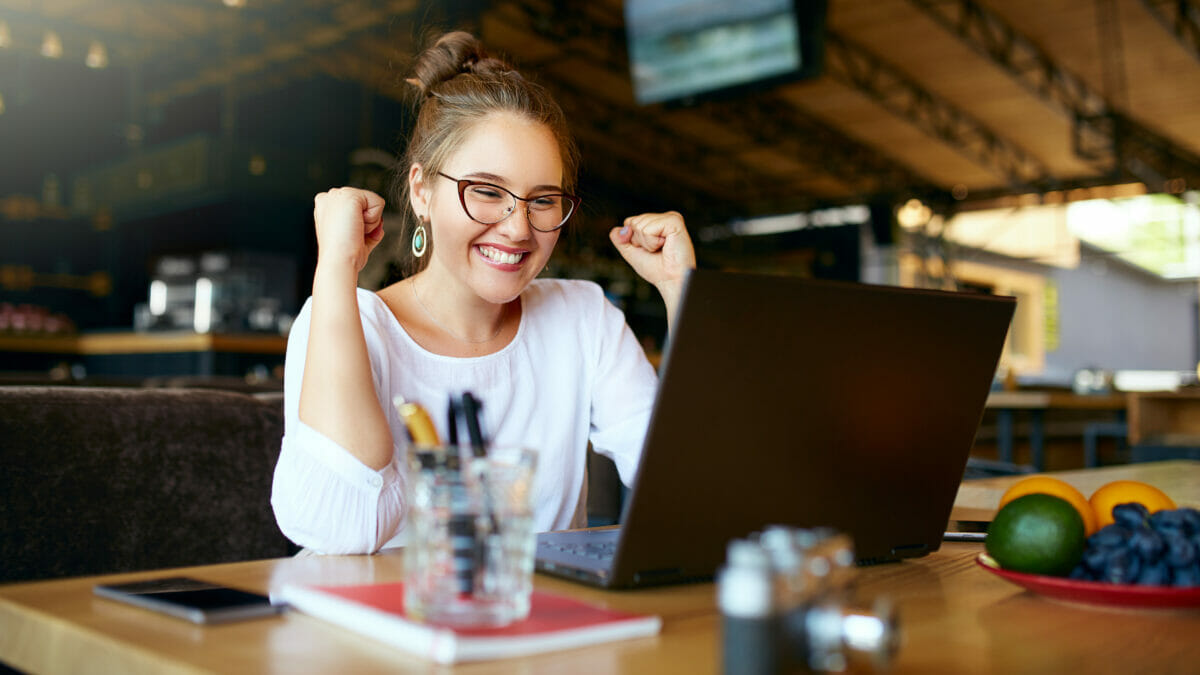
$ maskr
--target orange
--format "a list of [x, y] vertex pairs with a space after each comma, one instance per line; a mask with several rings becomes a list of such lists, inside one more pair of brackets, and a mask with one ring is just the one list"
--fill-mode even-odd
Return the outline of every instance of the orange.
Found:
[[1002, 496], [997, 508], [1000, 509], [1017, 498], [1029, 494], [1048, 494], [1062, 498], [1072, 505], [1082, 518], [1085, 528], [1085, 536], [1089, 536], [1096, 531], [1099, 527], [1093, 507], [1080, 491], [1069, 483], [1053, 477], [1044, 475], [1035, 475], [1023, 479], [1010, 486]]
[[1115, 505], [1126, 503], [1141, 503], [1151, 514], [1160, 510], [1176, 509], [1176, 505], [1172, 499], [1156, 487], [1139, 481], [1127, 480], [1118, 480], [1106, 484], [1097, 489], [1090, 498], [1090, 503], [1095, 515], [1098, 527], [1103, 527], [1114, 522], [1112, 510]]

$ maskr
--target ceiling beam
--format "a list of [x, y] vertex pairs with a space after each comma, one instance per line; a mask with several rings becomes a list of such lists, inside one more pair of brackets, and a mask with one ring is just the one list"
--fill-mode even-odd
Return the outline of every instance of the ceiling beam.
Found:
[[1200, 60], [1200, 4], [1193, 0], [1142, 0], [1142, 4], [1155, 19], [1159, 21], [1166, 30], [1171, 33], [1192, 56]]
[[1050, 173], [1040, 160], [1014, 143], [1004, 138], [953, 104], [921, 87], [916, 81], [870, 52], [842, 36], [829, 30], [826, 36], [825, 73], [832, 78], [864, 93], [890, 112], [950, 146], [973, 161], [995, 172], [1016, 189], [1029, 189], [1050, 182]]
[[418, 0], [392, 0], [382, 6], [368, 10], [352, 12], [335, 12], [336, 21], [330, 23], [307, 24], [292, 32], [272, 33], [270, 41], [265, 40], [261, 48], [255, 51], [229, 54], [188, 77], [175, 80], [163, 87], [147, 92], [144, 97], [146, 104], [152, 107], [162, 105], [176, 98], [191, 95], [201, 90], [228, 85], [243, 79], [249, 78], [270, 67], [276, 67], [323, 52], [339, 48], [356, 36], [388, 26], [395, 16], [416, 12]]
[[[972, 49], [990, 59], [1031, 92], [1073, 120], [1076, 154], [1098, 166], [1113, 181], [1131, 179], [1143, 182], [1153, 191], [1177, 191], [1179, 179], [1194, 187], [1200, 184], [1200, 159], [1120, 112], [1102, 95], [1080, 78], [1058, 66], [1044, 50], [1017, 31], [1001, 17], [971, 0], [908, 0], [912, 5], [926, 14]], [[1180, 4], [1192, 5], [1191, 0], [1175, 0]]]
[[[710, 101], [694, 107], [697, 112], [738, 133], [755, 139], [764, 146], [777, 149], [799, 163], [829, 174], [867, 197], [879, 192], [934, 191], [939, 189], [906, 167], [822, 122], [816, 120], [773, 94], [767, 93], [732, 101]], [[630, 67], [622, 16], [602, 15], [600, 4], [589, 5], [587, 12], [568, 11], [559, 3], [545, 3], [538, 0], [515, 0], [496, 5], [512, 11], [496, 12], [498, 19], [511, 23], [516, 13], [523, 23], [516, 27], [536, 33], [568, 50], [576, 43], [594, 46], [589, 52], [594, 64], [627, 78]], [[737, 187], [743, 199], [760, 194], [758, 211], [785, 210], [794, 206], [811, 207], [817, 196], [798, 194], [794, 197], [781, 199], [779, 195], [796, 189], [762, 173], [759, 167], [743, 163], [745, 174], [763, 176], [766, 182], [759, 181]], [[692, 147], [695, 142], [681, 136], [662, 120], [661, 109], [652, 106], [626, 109], [629, 124], [651, 127], [639, 134], [639, 138], [660, 134], [671, 140], [661, 147], [668, 157]], [[726, 164], [742, 161], [731, 153], [720, 160]]]

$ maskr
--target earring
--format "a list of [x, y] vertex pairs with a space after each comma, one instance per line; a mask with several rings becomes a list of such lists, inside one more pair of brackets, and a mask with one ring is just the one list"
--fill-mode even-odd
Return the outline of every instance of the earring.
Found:
[[414, 232], [412, 239], [411, 248], [413, 255], [418, 258], [422, 257], [425, 253], [427, 249], [427, 234], [423, 218]]

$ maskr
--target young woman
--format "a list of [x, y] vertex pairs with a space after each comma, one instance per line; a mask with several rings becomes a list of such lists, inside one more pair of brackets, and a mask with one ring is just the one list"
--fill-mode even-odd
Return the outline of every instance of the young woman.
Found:
[[[394, 395], [423, 404], [440, 424], [450, 395], [468, 390], [483, 402], [483, 423], [495, 444], [531, 446], [540, 454], [534, 489], [535, 527], [544, 531], [578, 525], [588, 442], [615, 462], [624, 483], [635, 474], [657, 383], [656, 376], [620, 312], [606, 300], [596, 283], [538, 278], [579, 202], [572, 194], [578, 164], [563, 112], [546, 92], [500, 60], [489, 57], [475, 37], [450, 32], [418, 57], [411, 82], [421, 94], [420, 112], [404, 159], [403, 197], [411, 208], [404, 234], [416, 261], [411, 275], [376, 293], [357, 288], [357, 275], [382, 237], [383, 198], [355, 188], [338, 188], [316, 196], [314, 215], [319, 250], [311, 297], [294, 323], [287, 350], [285, 381], [286, 430], [271, 499], [282, 531], [297, 544], [322, 553], [364, 553], [402, 541], [406, 504], [402, 473], [404, 426], [392, 404]], [[609, 234], [615, 247], [637, 272], [660, 291], [671, 317], [695, 256], [680, 214], [673, 212], [632, 216]]]

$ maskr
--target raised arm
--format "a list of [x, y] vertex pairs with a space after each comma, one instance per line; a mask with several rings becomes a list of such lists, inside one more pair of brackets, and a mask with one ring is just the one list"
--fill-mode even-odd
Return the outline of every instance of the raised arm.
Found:
[[696, 267], [695, 251], [682, 216], [677, 211], [661, 213], [646, 213], [627, 218], [621, 228], [613, 228], [609, 236], [618, 251], [640, 276], [657, 288], [665, 303], [670, 330], [682, 292], [682, 287], [688, 272]]
[[391, 461], [393, 444], [391, 434], [374, 389], [373, 378], [357, 302], [357, 278], [370, 253], [382, 239], [384, 200], [373, 192], [353, 188], [338, 188], [315, 197], [314, 216], [318, 245], [318, 258], [312, 292], [312, 314], [299, 402], [299, 417], [306, 424], [345, 448], [370, 468], [381, 469]]

